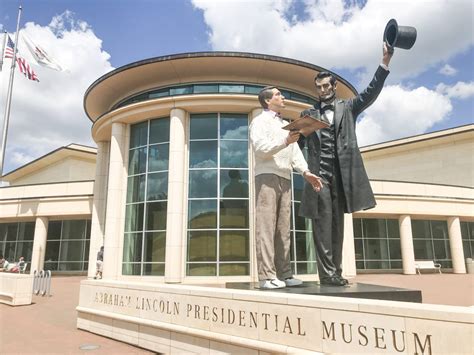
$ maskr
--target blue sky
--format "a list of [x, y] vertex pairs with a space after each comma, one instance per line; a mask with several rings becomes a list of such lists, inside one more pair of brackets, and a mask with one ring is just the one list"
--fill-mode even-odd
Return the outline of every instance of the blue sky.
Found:
[[[472, 123], [474, 111], [474, 72], [473, 3], [468, 0], [383, 0], [353, 1], [331, 0], [104, 0], [0, 0], [0, 27], [14, 35], [18, 5], [23, 4], [21, 31], [50, 53], [68, 71], [58, 72], [34, 65], [34, 61], [20, 41], [19, 46], [20, 54], [29, 59], [41, 82], [34, 83], [16, 74], [5, 173], [63, 145], [74, 143], [95, 145], [90, 136], [90, 124], [82, 109], [83, 92], [93, 81], [108, 71], [135, 61], [158, 56], [186, 52], [224, 50], [272, 54], [309, 62], [335, 71], [361, 90], [366, 86], [381, 59], [381, 42], [384, 26], [391, 17], [396, 18], [400, 25], [416, 26], [419, 38], [411, 51], [397, 50], [390, 66], [391, 72], [379, 100], [361, 117], [358, 132], [360, 146]], [[1, 105], [3, 113], [9, 64], [7, 60], [1, 75]]]

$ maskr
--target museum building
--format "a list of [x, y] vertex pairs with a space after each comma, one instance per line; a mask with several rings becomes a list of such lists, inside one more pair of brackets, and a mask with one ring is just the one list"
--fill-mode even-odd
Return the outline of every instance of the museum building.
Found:
[[[0, 188], [0, 250], [10, 262], [25, 255], [31, 270], [47, 269], [59, 272], [86, 272], [93, 277], [97, 251], [104, 244], [104, 279], [152, 280], [174, 283], [224, 282], [230, 280], [255, 281], [256, 277], [254, 242], [254, 195], [252, 150], [248, 137], [248, 123], [262, 111], [256, 95], [266, 85], [278, 86], [286, 99], [286, 108], [281, 114], [289, 120], [299, 117], [300, 112], [316, 102], [313, 78], [324, 68], [291, 59], [265, 55], [229, 52], [183, 54], [154, 58], [133, 63], [117, 69], [101, 77], [90, 86], [84, 97], [84, 109], [92, 123], [92, 136], [98, 148], [85, 147], [75, 144], [60, 148], [3, 176], [10, 185]], [[344, 271], [349, 278], [359, 272], [385, 272], [416, 273], [415, 260], [431, 260], [441, 264], [443, 270], [465, 274], [465, 259], [474, 256], [474, 124], [391, 141], [360, 148], [377, 202], [376, 208], [345, 216]], [[293, 173], [292, 188], [291, 260], [295, 275], [305, 280], [314, 280], [317, 273], [310, 221], [297, 216], [304, 179]], [[349, 98], [356, 95], [355, 88], [338, 75], [338, 98]]]

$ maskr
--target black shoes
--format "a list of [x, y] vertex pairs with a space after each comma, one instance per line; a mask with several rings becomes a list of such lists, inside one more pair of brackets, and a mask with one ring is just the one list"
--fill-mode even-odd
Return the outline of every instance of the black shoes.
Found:
[[347, 279], [341, 277], [341, 276], [333, 275], [335, 276], [325, 277], [324, 277], [320, 279], [320, 283], [321, 285], [338, 286], [345, 286], [349, 283]]

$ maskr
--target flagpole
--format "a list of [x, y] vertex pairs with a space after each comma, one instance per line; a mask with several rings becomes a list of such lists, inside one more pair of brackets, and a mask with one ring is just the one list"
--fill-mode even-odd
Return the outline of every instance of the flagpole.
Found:
[[0, 149], [0, 180], [3, 176], [3, 172], [5, 155], [8, 127], [10, 113], [12, 94], [14, 75], [15, 68], [16, 64], [17, 51], [19, 32], [19, 27], [22, 9], [21, 5], [19, 7], [16, 31], [13, 52], [12, 64], [11, 65], [9, 83], [7, 94], [7, 101], [5, 109], [4, 120], [3, 125], [1, 146]]
[[2, 70], [4, 59], [4, 54], [5, 48], [7, 37], [7, 32], [8, 31], [4, 30], [4, 36], [2, 48], [0, 59], [0, 73]]

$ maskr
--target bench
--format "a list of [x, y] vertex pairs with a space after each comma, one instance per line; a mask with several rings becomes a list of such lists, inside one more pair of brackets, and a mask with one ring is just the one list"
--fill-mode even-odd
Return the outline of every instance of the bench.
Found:
[[415, 261], [415, 265], [417, 273], [421, 275], [421, 270], [423, 269], [433, 270], [437, 270], [441, 275], [441, 264], [437, 263], [436, 263], [432, 260], [426, 260], [422, 261]]

